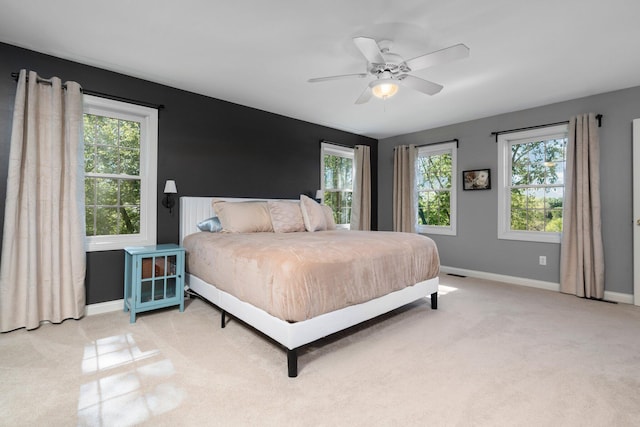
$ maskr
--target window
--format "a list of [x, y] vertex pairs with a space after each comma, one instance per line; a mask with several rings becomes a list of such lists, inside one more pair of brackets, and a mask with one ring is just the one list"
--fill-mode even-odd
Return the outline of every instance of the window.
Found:
[[498, 237], [502, 239], [522, 240], [559, 243], [562, 224], [564, 189], [565, 156], [567, 140], [567, 125], [559, 125], [500, 135], [498, 139], [499, 193]]
[[457, 148], [455, 143], [428, 145], [419, 147], [416, 160], [416, 183], [418, 223], [417, 231], [421, 233], [456, 235], [456, 181], [457, 169], [456, 160]]
[[84, 100], [85, 215], [85, 220], [88, 251], [112, 250], [134, 245], [150, 245], [156, 243], [156, 203], [157, 135], [157, 110], [132, 104], [85, 95]]
[[338, 227], [346, 228], [350, 227], [352, 199], [354, 176], [354, 149], [327, 143], [322, 143], [321, 148], [321, 188], [323, 196], [323, 203], [331, 207], [333, 211], [334, 219]]

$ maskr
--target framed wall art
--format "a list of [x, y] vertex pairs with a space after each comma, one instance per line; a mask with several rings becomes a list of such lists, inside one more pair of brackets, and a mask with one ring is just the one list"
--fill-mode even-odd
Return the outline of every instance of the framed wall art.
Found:
[[490, 169], [479, 169], [473, 170], [463, 171], [463, 190], [487, 190], [491, 188]]

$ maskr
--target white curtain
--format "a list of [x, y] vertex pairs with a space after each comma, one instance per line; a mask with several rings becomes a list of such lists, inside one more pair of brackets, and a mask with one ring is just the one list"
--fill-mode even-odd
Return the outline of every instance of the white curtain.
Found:
[[570, 118], [565, 181], [565, 202], [563, 218], [563, 230], [561, 252], [561, 264], [560, 291], [581, 297], [602, 299], [604, 295], [604, 257], [601, 230], [601, 209], [599, 175], [599, 143], [598, 126], [595, 114], [591, 113]]
[[67, 81], [65, 90], [59, 78], [42, 79], [34, 72], [22, 70], [19, 75], [14, 110], [8, 174], [0, 271], [0, 329], [4, 332], [20, 328], [35, 329], [44, 321], [58, 323], [68, 318], [79, 318], [84, 315], [85, 299], [84, 283], [86, 267], [84, 240], [84, 176], [82, 128], [82, 97], [80, 85]]
[[370, 147], [365, 145], [355, 145], [354, 158], [355, 175], [352, 198], [352, 209], [350, 226], [351, 230], [371, 230], [371, 179], [370, 156]]
[[404, 145], [395, 147], [394, 152], [394, 176], [393, 199], [393, 215], [394, 231], [409, 232], [416, 232], [416, 227], [417, 215], [416, 210], [414, 181], [415, 177], [415, 163], [417, 148], [413, 145]]

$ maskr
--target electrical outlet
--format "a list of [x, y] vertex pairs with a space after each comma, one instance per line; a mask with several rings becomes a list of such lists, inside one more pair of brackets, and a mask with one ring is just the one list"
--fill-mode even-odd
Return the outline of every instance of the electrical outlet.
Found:
[[539, 265], [546, 266], [547, 263], [546, 256], [539, 256]]

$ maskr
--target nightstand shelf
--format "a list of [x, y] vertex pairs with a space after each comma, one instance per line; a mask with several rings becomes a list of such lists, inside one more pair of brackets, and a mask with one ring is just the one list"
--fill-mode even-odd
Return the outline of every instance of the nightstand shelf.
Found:
[[130, 323], [135, 323], [137, 313], [177, 305], [179, 306], [181, 313], [184, 309], [184, 260], [185, 252], [183, 248], [175, 244], [162, 244], [157, 245], [138, 247], [125, 247], [124, 312], [130, 311]]

